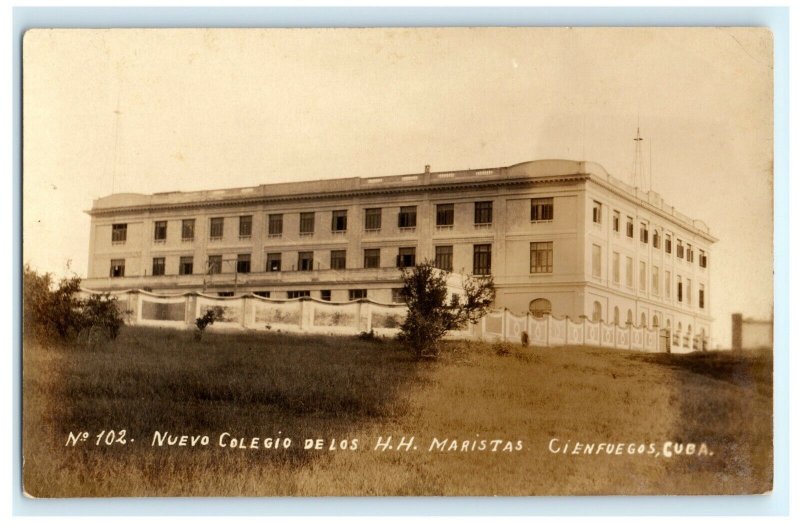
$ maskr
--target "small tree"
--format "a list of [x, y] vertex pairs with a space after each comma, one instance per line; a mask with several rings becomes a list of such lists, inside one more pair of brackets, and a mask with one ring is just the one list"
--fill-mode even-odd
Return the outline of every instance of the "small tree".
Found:
[[436, 268], [429, 260], [412, 267], [403, 269], [403, 286], [402, 293], [408, 308], [408, 314], [401, 327], [399, 338], [417, 358], [438, 356], [438, 343], [448, 331], [463, 329], [469, 323], [476, 323], [485, 315], [495, 298], [494, 282], [492, 276], [466, 276], [462, 283], [464, 295], [453, 294], [448, 300], [447, 280], [449, 272]]
[[194, 333], [194, 337], [196, 341], [202, 340], [202, 337], [206, 328], [217, 320], [221, 318], [223, 313], [222, 308], [215, 306], [216, 307], [208, 308], [203, 316], [196, 319], [196, 329]]

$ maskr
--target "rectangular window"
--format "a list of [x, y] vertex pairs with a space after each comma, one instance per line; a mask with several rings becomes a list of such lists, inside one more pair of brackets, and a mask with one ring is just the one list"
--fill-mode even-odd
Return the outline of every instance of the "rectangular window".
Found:
[[453, 265], [453, 245], [448, 245], [446, 246], [435, 246], [435, 266], [436, 268], [448, 271], [452, 271]]
[[364, 249], [364, 268], [380, 268], [380, 249]]
[[633, 238], [634, 234], [634, 231], [633, 218], [629, 216], [627, 216], [626, 223], [626, 234], [628, 238]]
[[699, 250], [699, 264], [701, 268], [706, 268], [708, 263], [707, 258], [705, 251], [701, 250]]
[[283, 229], [283, 214], [268, 214], [268, 233], [269, 237], [281, 237]]
[[195, 225], [195, 219], [183, 219], [182, 222], [181, 235], [182, 241], [194, 241]]
[[616, 210], [613, 211], [612, 223], [612, 227], [614, 232], [619, 232], [620, 230], [620, 212]]
[[218, 274], [222, 272], [222, 255], [208, 255], [208, 261], [207, 272], [210, 274]]
[[601, 278], [602, 274], [602, 249], [600, 245], [592, 244], [592, 276], [596, 278]]
[[110, 277], [125, 277], [125, 259], [113, 259], [110, 263]]
[[646, 264], [644, 261], [640, 261], [639, 270], [639, 290], [642, 292], [646, 292], [647, 280], [646, 268]]
[[657, 266], [653, 266], [651, 274], [651, 290], [653, 294], [658, 295], [660, 294], [660, 271]]
[[301, 271], [309, 271], [313, 270], [313, 252], [310, 251], [306, 252], [298, 252], [298, 269]]
[[665, 282], [664, 284], [665, 296], [667, 299], [671, 299], [671, 272], [669, 271], [665, 271]]
[[668, 255], [672, 253], [672, 238], [671, 234], [665, 234], [665, 244], [664, 242], [665, 247], [665, 251]]
[[416, 227], [417, 222], [416, 213], [416, 206], [405, 206], [400, 208], [398, 216], [398, 227], [402, 229], [408, 229]]
[[306, 290], [296, 290], [294, 291], [288, 291], [287, 294], [287, 298], [290, 299], [296, 299], [310, 297], [310, 291]]
[[304, 212], [300, 214], [300, 219], [299, 232], [301, 236], [304, 235], [308, 236], [314, 234], [315, 224], [315, 212]]
[[477, 225], [483, 225], [492, 224], [493, 219], [492, 210], [492, 201], [484, 201], [482, 202], [475, 202], [474, 209], [474, 223]]
[[345, 232], [347, 229], [347, 210], [336, 210], [332, 211], [331, 230], [333, 232]]
[[692, 280], [687, 278], [686, 281], [686, 288], [685, 293], [687, 306], [692, 304]]
[[397, 267], [410, 267], [416, 265], [415, 259], [416, 249], [415, 247], [401, 247], [398, 252], [397, 263]]
[[321, 290], [320, 293], [321, 300], [326, 301], [331, 301], [331, 290]]
[[436, 204], [436, 227], [449, 226], [454, 226], [454, 204]]
[[694, 259], [694, 252], [691, 244], [687, 244], [686, 254], [686, 258], [689, 263], [693, 263]]
[[349, 289], [348, 294], [349, 292], [349, 300], [354, 300], [363, 299], [367, 298], [367, 289]]
[[330, 256], [330, 269], [341, 270], [346, 268], [346, 250], [332, 250]]
[[154, 240], [157, 242], [165, 242], [167, 237], [167, 221], [155, 221], [154, 224]]
[[234, 296], [234, 292], [232, 291], [226, 291], [222, 292], [222, 291], [217, 293], [218, 297], [232, 297]]
[[157, 257], [152, 259], [152, 276], [161, 276], [165, 275], [165, 257]]
[[211, 218], [210, 223], [210, 239], [214, 240], [218, 240], [222, 239], [223, 235], [224, 225], [224, 218]]
[[700, 309], [704, 309], [705, 307], [705, 291], [704, 284], [699, 284], [698, 297], [698, 305]]
[[660, 235], [658, 231], [654, 229], [653, 238], [653, 246], [656, 250], [660, 248]]
[[240, 239], [246, 239], [251, 237], [252, 233], [252, 215], [248, 215], [244, 216], [239, 216], [239, 235]]
[[237, 269], [237, 273], [250, 273], [251, 269], [251, 254], [238, 254], [236, 263]]
[[683, 258], [684, 256], [684, 248], [682, 240], [678, 239], [677, 242], [676, 252], [676, 256], [679, 258]]
[[266, 272], [277, 272], [281, 271], [281, 253], [268, 253], [266, 260]]
[[480, 244], [478, 245], [474, 245], [473, 252], [473, 275], [491, 275], [491, 244]]
[[613, 281], [616, 285], [620, 283], [620, 253], [614, 252], [612, 256], [613, 277]]
[[271, 292], [269, 291], [256, 291], [254, 294], [257, 296], [264, 298], [270, 298], [271, 296]]
[[193, 257], [189, 256], [180, 257], [179, 268], [179, 274], [184, 275], [189, 275], [193, 274]]
[[378, 208], [369, 208], [365, 210], [365, 230], [370, 231], [377, 231], [381, 229], [382, 219], [382, 209]]
[[647, 223], [641, 221], [640, 226], [640, 241], [643, 243], [648, 243], [649, 241], [649, 234], [648, 227]]
[[677, 301], [682, 303], [683, 299], [683, 288], [682, 277], [679, 275], [676, 276], [677, 292]]
[[553, 242], [530, 242], [530, 273], [551, 273], [553, 270]]
[[392, 288], [392, 303], [398, 304], [402, 304], [406, 302], [405, 296], [403, 293], [403, 288]]
[[626, 257], [626, 286], [632, 289], [633, 285], [633, 261], [632, 257]]
[[602, 224], [602, 204], [597, 201], [593, 201], [592, 216], [593, 222], [596, 224]]
[[127, 224], [112, 224], [112, 244], [120, 244], [125, 243], [127, 235]]
[[535, 198], [531, 199], [531, 221], [553, 221], [554, 213], [553, 197], [548, 198]]

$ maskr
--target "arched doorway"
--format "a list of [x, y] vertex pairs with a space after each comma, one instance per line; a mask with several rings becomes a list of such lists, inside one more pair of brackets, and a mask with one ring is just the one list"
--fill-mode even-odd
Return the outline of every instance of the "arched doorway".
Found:
[[596, 300], [593, 304], [593, 308], [592, 319], [593, 322], [600, 322], [602, 319], [602, 306], [600, 302]]
[[539, 318], [550, 314], [552, 309], [551, 301], [543, 298], [538, 298], [530, 302], [529, 306], [529, 310], [532, 316]]

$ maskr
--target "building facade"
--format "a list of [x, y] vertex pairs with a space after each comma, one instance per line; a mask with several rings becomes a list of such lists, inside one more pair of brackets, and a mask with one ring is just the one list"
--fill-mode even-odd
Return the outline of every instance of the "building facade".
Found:
[[493, 274], [497, 290], [496, 306], [520, 313], [545, 314], [670, 330], [671, 340], [685, 347], [704, 348], [710, 333], [710, 246], [716, 241], [702, 221], [690, 219], [664, 203], [658, 193], [640, 191], [612, 177], [596, 163], [561, 160], [538, 160], [505, 167], [446, 172], [433, 172], [383, 177], [334, 179], [299, 183], [277, 183], [248, 188], [151, 194], [116, 194], [95, 200], [91, 211], [89, 270], [84, 287], [107, 291], [138, 289], [167, 293], [198, 291], [225, 296], [249, 292], [272, 298], [311, 297], [335, 302], [367, 298], [386, 303], [399, 302], [400, 268], [428, 259], [456, 274]]

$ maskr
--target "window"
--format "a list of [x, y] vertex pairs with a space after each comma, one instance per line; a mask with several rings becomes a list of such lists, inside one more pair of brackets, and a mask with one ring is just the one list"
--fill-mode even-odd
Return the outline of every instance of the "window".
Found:
[[258, 291], [254, 292], [255, 295], [264, 298], [270, 298], [271, 296], [271, 292], [269, 291]]
[[620, 212], [616, 210], [613, 211], [612, 221], [612, 225], [613, 231], [618, 233], [620, 230]]
[[654, 313], [652, 320], [652, 327], [656, 328], [660, 326], [659, 318], [657, 314], [656, 316]]
[[550, 301], [546, 299], [542, 298], [537, 298], [532, 301], [529, 305], [529, 310], [532, 316], [539, 318], [550, 314], [552, 310], [552, 306]]
[[349, 292], [349, 300], [353, 300], [364, 299], [367, 297], [367, 289], [349, 289], [348, 294]]
[[222, 239], [223, 235], [224, 225], [224, 218], [211, 218], [210, 223], [210, 239], [215, 240]]
[[282, 236], [283, 226], [283, 214], [268, 214], [268, 233], [269, 237], [273, 237], [277, 238]]
[[644, 261], [640, 261], [639, 270], [639, 290], [645, 293], [647, 283], [646, 264]]
[[207, 270], [208, 274], [218, 274], [222, 272], [222, 255], [208, 255], [208, 265]]
[[473, 274], [478, 275], [487, 275], [491, 274], [491, 244], [482, 244], [478, 245], [474, 245], [473, 252]]
[[252, 234], [252, 215], [247, 215], [245, 216], [239, 216], [239, 239], [245, 239], [250, 238]]
[[626, 320], [626, 324], [628, 325], [632, 325], [633, 323], [633, 315], [632, 310], [629, 309], [627, 312]]
[[302, 237], [304, 235], [308, 236], [314, 234], [315, 222], [315, 212], [304, 212], [300, 214], [300, 218], [299, 233]]
[[330, 268], [333, 269], [340, 270], [346, 268], [346, 250], [332, 250], [330, 256]]
[[651, 275], [651, 290], [653, 294], [658, 295], [660, 294], [660, 275], [659, 268], [653, 265]]
[[475, 202], [474, 209], [474, 223], [477, 225], [485, 225], [492, 224], [493, 219], [492, 216], [492, 201], [484, 201], [482, 202]]
[[602, 204], [597, 201], [593, 201], [592, 216], [593, 222], [596, 224], [602, 224]]
[[649, 241], [649, 234], [648, 227], [647, 223], [641, 221], [640, 226], [640, 241], [643, 243], [648, 243]]
[[154, 224], [154, 240], [157, 242], [165, 242], [167, 237], [167, 221], [155, 221]]
[[112, 244], [121, 244], [125, 243], [127, 235], [127, 224], [112, 224]]
[[686, 290], [685, 292], [687, 306], [692, 304], [692, 280], [687, 278], [686, 281]]
[[671, 297], [671, 272], [669, 271], [665, 271], [665, 282], [664, 284], [665, 296], [668, 299], [672, 298]]
[[707, 258], [705, 251], [701, 250], [699, 250], [699, 264], [701, 268], [706, 268], [708, 263]]
[[452, 271], [453, 265], [453, 245], [448, 245], [446, 246], [435, 246], [435, 261], [434, 265], [439, 269], [448, 271]]
[[660, 235], [658, 231], [654, 229], [653, 236], [653, 246], [656, 250], [660, 248]]
[[399, 250], [397, 260], [397, 267], [407, 267], [415, 265], [415, 257], [416, 247], [400, 247]]
[[236, 266], [237, 273], [249, 273], [251, 270], [251, 254], [238, 254], [237, 257]]
[[615, 305], [614, 310], [614, 316], [613, 321], [614, 325], [619, 325], [620, 321], [620, 314], [619, 307]]
[[298, 269], [301, 271], [309, 271], [313, 270], [313, 252], [310, 251], [306, 252], [298, 252]]
[[602, 274], [602, 249], [600, 245], [592, 244], [592, 276], [596, 278], [601, 278]]
[[365, 210], [365, 230], [370, 231], [377, 231], [381, 229], [382, 217], [382, 209], [378, 208], [369, 208]]
[[110, 263], [110, 277], [125, 277], [125, 259], [112, 259]]
[[551, 273], [553, 270], [553, 242], [530, 242], [530, 273]]
[[398, 216], [398, 227], [402, 229], [410, 229], [416, 227], [416, 206], [405, 206], [400, 208]]
[[180, 257], [179, 268], [179, 274], [184, 275], [189, 275], [193, 274], [193, 257], [189, 256]]
[[594, 301], [593, 303], [592, 322], [602, 322], [602, 304], [598, 301]]
[[364, 268], [380, 268], [380, 249], [364, 249]]
[[672, 238], [671, 234], [665, 234], [665, 242], [664, 240], [665, 251], [668, 255], [672, 253]]
[[454, 204], [436, 204], [436, 227], [453, 226], [454, 222]]
[[640, 327], [645, 328], [647, 327], [647, 318], [645, 313], [641, 313], [640, 316]]
[[626, 283], [627, 287], [632, 288], [633, 286], [633, 261], [632, 257], [626, 257]]
[[392, 291], [392, 303], [398, 304], [402, 304], [406, 302], [405, 296], [403, 293], [403, 288], [392, 288], [391, 293]]
[[704, 309], [705, 307], [705, 291], [704, 284], [699, 284], [698, 297], [698, 305], [700, 309]]
[[537, 198], [531, 199], [531, 221], [553, 221], [554, 213], [553, 197], [548, 198]]
[[694, 252], [691, 244], [687, 244], [686, 254], [686, 258], [689, 263], [693, 263], [694, 259]]
[[232, 297], [234, 296], [234, 292], [232, 291], [226, 291], [224, 292], [222, 291], [217, 293], [218, 297]]
[[331, 232], [345, 232], [347, 229], [347, 210], [332, 210]]
[[195, 219], [182, 219], [181, 235], [182, 241], [194, 241], [195, 225]]
[[321, 290], [320, 292], [321, 300], [326, 301], [331, 301], [331, 290]]
[[684, 248], [682, 240], [678, 239], [677, 242], [676, 255], [679, 259], [684, 257]]
[[677, 301], [682, 303], [683, 299], [683, 286], [682, 279], [680, 275], [677, 275], [676, 279], [677, 287]]
[[631, 216], [627, 216], [626, 225], [626, 234], [628, 238], [633, 238], [634, 234], [633, 218]]
[[293, 291], [288, 291], [287, 294], [287, 298], [290, 299], [296, 299], [310, 297], [310, 291], [306, 290], [295, 290]]
[[152, 276], [161, 276], [165, 275], [165, 257], [157, 257], [152, 259]]
[[613, 281], [616, 285], [620, 283], [620, 255], [618, 252], [614, 252], [612, 256], [612, 267]]
[[277, 272], [281, 271], [281, 253], [268, 253], [266, 261], [266, 272]]

